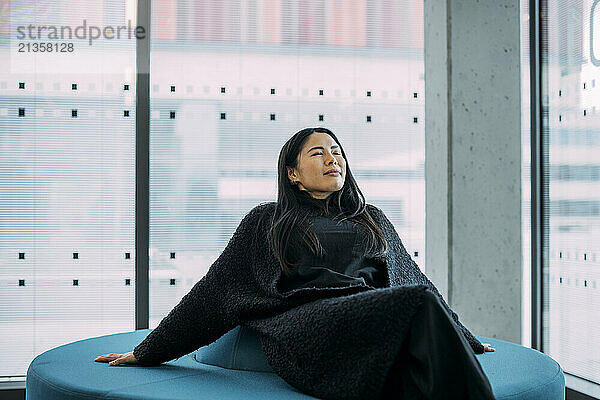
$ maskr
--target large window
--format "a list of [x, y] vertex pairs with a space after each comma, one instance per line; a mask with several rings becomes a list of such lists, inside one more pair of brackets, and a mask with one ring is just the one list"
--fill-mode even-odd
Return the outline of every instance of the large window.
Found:
[[[134, 325], [134, 283], [135, 109], [135, 40], [95, 40], [73, 38], [62, 41], [48, 36], [51, 27], [72, 27], [97, 27], [125, 25], [134, 18], [134, 1], [19, 1], [0, 1], [0, 336], [0, 376], [2, 380], [23, 379], [31, 360], [43, 351], [65, 343], [93, 336], [131, 330]], [[72, 43], [71, 52], [40, 52], [41, 43]], [[21, 26], [26, 37], [18, 36]]]
[[[150, 328], [156, 325], [217, 259], [242, 217], [257, 203], [276, 200], [277, 156], [282, 145], [293, 133], [307, 126], [324, 126], [335, 132], [345, 147], [353, 171], [367, 201], [382, 208], [395, 225], [413, 259], [424, 269], [425, 247], [423, 1], [382, 0], [342, 2], [327, 0], [290, 1], [274, 0], [207, 1], [165, 0], [152, 2], [150, 66], [150, 216], [149, 270]], [[5, 380], [24, 378], [30, 360], [45, 350], [80, 339], [135, 329], [135, 254], [136, 126], [136, 40], [123, 31], [120, 39], [99, 38], [89, 41], [92, 26], [113, 37], [119, 26], [136, 27], [136, 1], [0, 0], [0, 317], [0, 376]], [[62, 53], [25, 52], [16, 58], [19, 42], [39, 47], [41, 42], [72, 42], [74, 51]], [[46, 29], [38, 35], [37, 26], [79, 28], [89, 34], [84, 39], [54, 40]], [[17, 27], [24, 27], [25, 37], [19, 37]], [[30, 37], [27, 26], [36, 26]]]
[[597, 345], [600, 335], [600, 212], [600, 106], [597, 100], [600, 96], [600, 42], [598, 34], [600, 27], [600, 11], [597, 0], [543, 0], [541, 4], [542, 28], [541, 32], [542, 80], [542, 140], [545, 145], [543, 174], [547, 193], [543, 206], [547, 213], [548, 256], [544, 259], [543, 282], [543, 350], [558, 361], [567, 374], [567, 385], [589, 394], [600, 395], [600, 349]]
[[422, 2], [385, 0], [342, 2], [325, 0], [295, 1], [216, 1], [195, 2], [171, 0], [152, 3], [151, 80], [150, 280], [150, 328], [155, 327], [164, 316], [208, 269], [224, 247], [240, 219], [257, 203], [276, 200], [277, 160], [282, 144], [299, 129], [311, 126], [324, 126], [335, 132], [346, 149], [350, 165], [367, 200], [381, 207], [395, 224], [408, 250], [424, 270], [424, 230], [425, 226], [423, 8]]

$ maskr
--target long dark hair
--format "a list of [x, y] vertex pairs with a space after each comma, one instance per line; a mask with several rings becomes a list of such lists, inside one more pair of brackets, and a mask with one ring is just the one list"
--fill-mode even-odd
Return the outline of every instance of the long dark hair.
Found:
[[[322, 255], [324, 250], [314, 232], [307, 222], [307, 215], [300, 207], [301, 203], [308, 202], [321, 209], [328, 214], [336, 210], [338, 212], [333, 218], [337, 220], [349, 220], [363, 226], [367, 233], [367, 252], [380, 255], [387, 252], [387, 242], [381, 230], [368, 211], [364, 197], [357, 184], [349, 167], [343, 147], [332, 131], [323, 127], [303, 129], [294, 134], [283, 146], [280, 152], [278, 163], [278, 195], [276, 207], [268, 234], [268, 241], [271, 245], [284, 273], [289, 274], [295, 265], [289, 260], [288, 253], [291, 247], [301, 246], [300, 240], [316, 255]], [[346, 161], [346, 175], [343, 187], [329, 196], [325, 200], [312, 198], [305, 190], [299, 190], [297, 185], [292, 185], [288, 178], [288, 167], [297, 168], [300, 152], [309, 136], [315, 132], [328, 133], [340, 147], [343, 156]]]

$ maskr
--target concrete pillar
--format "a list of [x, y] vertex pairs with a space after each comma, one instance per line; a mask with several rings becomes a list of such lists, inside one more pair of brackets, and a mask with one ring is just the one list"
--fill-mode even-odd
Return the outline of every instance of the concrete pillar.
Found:
[[424, 0], [425, 29], [425, 113], [426, 251], [426, 273], [467, 327], [475, 334], [521, 343], [521, 193], [520, 14], [519, 0]]

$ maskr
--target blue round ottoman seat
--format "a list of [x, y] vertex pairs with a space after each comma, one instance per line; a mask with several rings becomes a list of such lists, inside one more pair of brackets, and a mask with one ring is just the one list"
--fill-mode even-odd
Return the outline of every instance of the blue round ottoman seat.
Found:
[[[98, 355], [112, 353], [124, 353], [130, 351], [147, 336], [151, 329], [147, 329], [86, 339], [57, 347], [39, 355], [29, 364], [26, 383], [26, 400], [80, 399], [163, 399], [167, 400], [184, 399], [311, 399], [315, 398], [297, 390], [273, 372], [266, 359], [257, 336], [250, 328], [237, 326], [213, 343], [178, 359], [153, 367], [125, 364], [115, 366], [93, 361]], [[491, 344], [497, 351], [476, 355], [490, 381], [494, 394], [498, 400], [565, 399], [565, 382], [563, 372], [558, 363], [548, 356], [535, 350], [501, 340], [477, 336], [480, 341]]]

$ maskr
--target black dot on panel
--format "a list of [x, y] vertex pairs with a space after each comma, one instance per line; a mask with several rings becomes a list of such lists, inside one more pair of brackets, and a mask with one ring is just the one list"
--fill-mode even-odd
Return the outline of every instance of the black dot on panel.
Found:
[[174, 119], [175, 117], [175, 111], [170, 111], [170, 119]]
[[562, 117], [563, 116], [559, 115], [559, 121], [562, 121]]
[[72, 117], [75, 118], [77, 117], [77, 109], [72, 109]]
[[587, 280], [584, 280], [584, 287], [587, 287]]
[[562, 94], [562, 90], [559, 90], [559, 98]]
[[221, 93], [226, 93], [226, 88], [225, 87], [221, 87], [221, 89], [220, 87]]
[[173, 85], [170, 86], [170, 91], [173, 92], [177, 91], [175, 90], [175, 86]]
[[418, 93], [417, 92], [413, 92], [413, 98], [418, 98]]
[[418, 251], [414, 251], [414, 256], [417, 257], [418, 257], [419, 254]]
[[270, 120], [275, 120], [275, 114], [270, 114]]
[[270, 89], [272, 95], [276, 94], [275, 93], [275, 89], [273, 88]]
[[25, 116], [25, 109], [23, 108], [19, 108], [18, 111], [18, 116], [20, 117]]
[[129, 84], [124, 84], [123, 90], [129, 90]]
[[417, 117], [413, 117], [413, 123], [418, 123], [418, 118]]
[[19, 89], [25, 89], [25, 83], [23, 82], [19, 82]]
[[72, 85], [72, 90], [77, 90], [77, 85], [78, 84], [74, 83]]
[[78, 259], [78, 253], [73, 253], [73, 259]]
[[175, 279], [171, 278], [170, 281], [170, 285], [175, 285]]
[[367, 97], [371, 97], [371, 91], [367, 91], [366, 94]]
[[220, 119], [225, 120], [226, 118], [226, 113], [220, 113]]
[[78, 281], [79, 280], [75, 279], [73, 281], [73, 286], [78, 286]]
[[171, 252], [170, 254], [170, 258], [173, 259], [175, 258], [175, 252]]
[[368, 115], [366, 117], [366, 122], [371, 122], [371, 117], [372, 116]]
[[319, 91], [319, 95], [323, 95], [324, 92], [321, 88]]
[[131, 257], [129, 252], [126, 252], [125, 255], [125, 259], [130, 259]]
[[586, 84], [584, 81], [583, 85], [583, 89], [586, 89]]
[[125, 278], [125, 285], [131, 285], [131, 281], [128, 277], [126, 280]]
[[324, 115], [322, 114], [321, 113], [318, 117], [319, 121], [324, 121]]
[[562, 283], [562, 277], [560, 277], [559, 280], [560, 283]]
[[583, 113], [583, 115], [586, 116], [586, 111], [584, 108]]
[[562, 252], [559, 252], [559, 258], [562, 258]]
[[587, 255], [588, 254], [584, 253], [584, 260], [587, 260]]
[[129, 110], [124, 110], [124, 117], [129, 117]]
[[20, 252], [19, 255], [19, 259], [25, 259], [25, 253]]
[[25, 286], [25, 280], [20, 279], [19, 282], [19, 286]]

